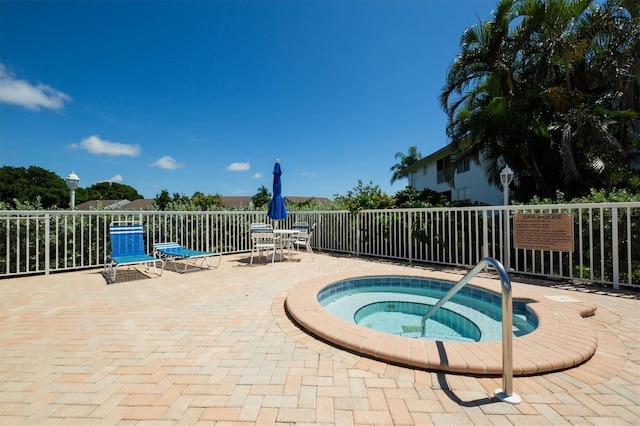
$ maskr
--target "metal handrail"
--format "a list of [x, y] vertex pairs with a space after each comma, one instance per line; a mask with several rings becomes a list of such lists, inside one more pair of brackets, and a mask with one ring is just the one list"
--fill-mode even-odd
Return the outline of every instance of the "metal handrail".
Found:
[[492, 265], [499, 275], [502, 286], [502, 339], [503, 389], [497, 389], [495, 392], [496, 397], [502, 401], [517, 404], [521, 402], [521, 398], [513, 392], [513, 334], [512, 325], [513, 319], [511, 282], [508, 274], [503, 265], [497, 259], [490, 257], [485, 257], [447, 292], [422, 318], [422, 337], [425, 337], [425, 329], [426, 321], [441, 307], [459, 291], [479, 272], [487, 266]]

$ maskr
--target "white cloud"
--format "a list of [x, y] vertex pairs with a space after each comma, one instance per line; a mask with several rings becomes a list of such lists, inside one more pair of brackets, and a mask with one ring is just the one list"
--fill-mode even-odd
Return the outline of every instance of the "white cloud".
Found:
[[0, 64], [0, 103], [4, 103], [18, 105], [33, 110], [37, 110], [44, 108], [59, 110], [64, 108], [64, 103], [73, 100], [70, 96], [47, 85], [40, 83], [34, 85], [24, 80], [17, 79], [15, 75], [7, 70], [3, 64]]
[[168, 170], [173, 170], [184, 167], [184, 163], [180, 163], [176, 161], [176, 160], [169, 156], [163, 156], [153, 163], [152, 162], [151, 166], [160, 168]]
[[301, 175], [307, 177], [314, 177], [315, 175], [315, 173], [307, 172], [302, 172]]
[[226, 167], [227, 172], [228, 171], [246, 171], [250, 169], [250, 163], [248, 162], [234, 162], [236, 163], [232, 163]]
[[254, 194], [256, 192], [252, 192], [252, 190], [250, 190], [239, 188], [238, 188], [233, 187], [226, 191], [232, 195], [242, 195], [242, 196]]
[[113, 156], [126, 156], [135, 157], [141, 154], [141, 148], [137, 145], [129, 145], [100, 139], [99, 135], [94, 135], [83, 139], [78, 143], [73, 143], [67, 146], [73, 149], [83, 149], [92, 154], [99, 155], [103, 154]]
[[121, 174], [117, 174], [113, 176], [113, 177], [95, 182], [96, 183], [104, 183], [102, 182], [111, 183], [121, 183], [123, 180], [123, 178]]
[[256, 172], [258, 173], [253, 174], [251, 177], [255, 179], [259, 179], [262, 178], [262, 173]]
[[121, 183], [123, 180], [123, 178], [121, 174], [118, 174], [106, 180], [106, 182], [110, 182]]

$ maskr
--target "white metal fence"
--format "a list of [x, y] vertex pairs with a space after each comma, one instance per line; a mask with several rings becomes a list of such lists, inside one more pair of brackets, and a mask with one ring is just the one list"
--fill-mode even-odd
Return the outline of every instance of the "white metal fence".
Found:
[[[630, 203], [546, 205], [527, 206], [368, 210], [355, 214], [344, 211], [291, 212], [286, 220], [276, 224], [284, 229], [297, 220], [318, 224], [311, 245], [317, 250], [415, 262], [472, 267], [487, 255], [498, 259], [513, 273], [608, 284], [640, 288], [640, 202]], [[251, 222], [269, 222], [264, 212], [213, 211], [207, 212], [53, 211], [0, 211], [0, 278], [22, 275], [101, 267], [109, 251], [109, 224], [116, 220], [139, 220], [144, 224], [146, 245], [150, 253], [154, 242], [175, 241], [194, 249], [216, 251], [226, 254], [250, 251], [249, 227]], [[513, 248], [513, 218], [516, 213], [570, 213], [573, 218], [574, 250], [569, 252], [517, 249]]]

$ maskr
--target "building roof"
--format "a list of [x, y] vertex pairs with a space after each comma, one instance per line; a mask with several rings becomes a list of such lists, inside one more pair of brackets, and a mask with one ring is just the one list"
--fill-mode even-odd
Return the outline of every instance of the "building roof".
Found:
[[248, 208], [252, 201], [252, 196], [221, 196], [221, 201], [226, 208]]
[[118, 210], [153, 210], [154, 199], [139, 199], [131, 201], [124, 199], [122, 200], [93, 200], [82, 203], [75, 206], [75, 210], [88, 210], [97, 209], [101, 207], [105, 209]]
[[[115, 210], [153, 210], [154, 199], [141, 199], [130, 201], [125, 199], [123, 200], [94, 200], [81, 203], [75, 206], [75, 210], [92, 210], [100, 208]], [[234, 208], [248, 208], [251, 204], [252, 200], [252, 196], [221, 196], [221, 200], [225, 208], [233, 209]], [[331, 199], [321, 197], [285, 196], [285, 203], [301, 203], [309, 200], [313, 203], [318, 204], [331, 204]]]
[[318, 197], [298, 196], [285, 196], [285, 202], [301, 203], [304, 202], [309, 201], [314, 204], [330, 204], [331, 200], [325, 197]]
[[447, 145], [432, 153], [427, 156], [420, 159], [415, 163], [408, 167], [407, 168], [407, 172], [414, 171], [423, 167], [428, 164], [430, 164], [437, 160], [453, 153], [453, 148], [449, 145]]

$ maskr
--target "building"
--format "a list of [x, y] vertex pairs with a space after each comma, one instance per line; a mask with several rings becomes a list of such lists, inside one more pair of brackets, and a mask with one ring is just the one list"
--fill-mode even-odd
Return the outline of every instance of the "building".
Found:
[[453, 165], [454, 150], [447, 146], [422, 159], [407, 169], [409, 185], [419, 191], [427, 189], [444, 194], [452, 201], [490, 205], [501, 205], [503, 201], [503, 189], [489, 184], [485, 176], [483, 165], [476, 164], [468, 159], [455, 169], [454, 185], [450, 184], [445, 177]]

